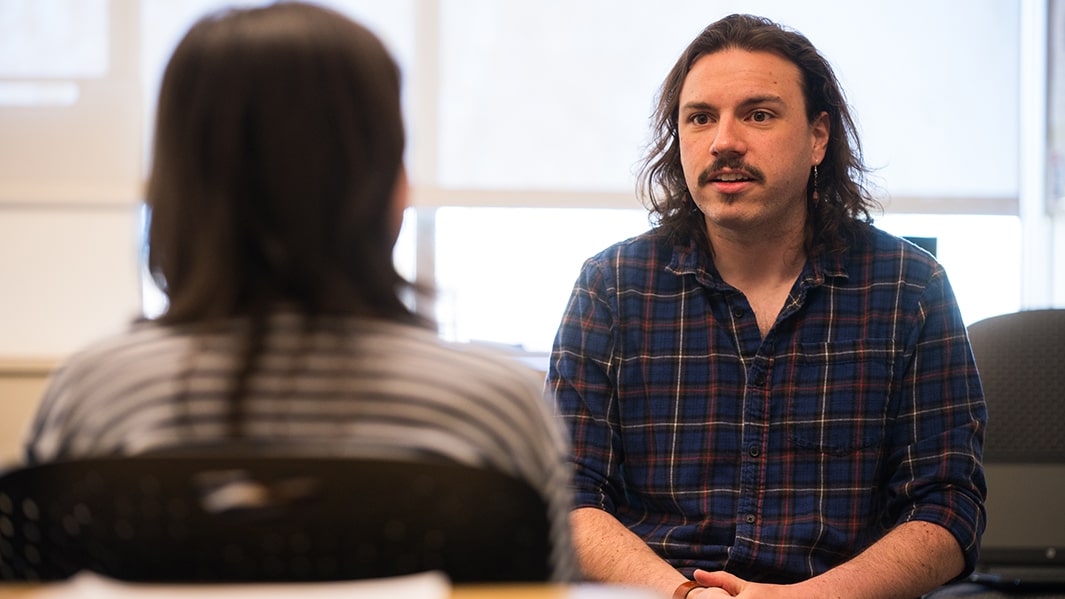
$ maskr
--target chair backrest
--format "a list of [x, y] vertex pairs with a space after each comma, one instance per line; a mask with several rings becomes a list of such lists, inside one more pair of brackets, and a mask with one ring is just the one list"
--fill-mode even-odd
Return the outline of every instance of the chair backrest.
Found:
[[988, 408], [988, 425], [983, 456], [987, 462], [1065, 462], [1065, 375], [1065, 308], [1023, 311], [991, 317], [971, 324], [968, 328], [971, 345], [984, 389]]
[[0, 478], [0, 580], [57, 580], [87, 569], [119, 580], [203, 582], [343, 580], [401, 575], [431, 570], [443, 571], [455, 582], [504, 581], [543, 581], [549, 578], [550, 535], [545, 500], [526, 482], [497, 472], [447, 463], [418, 463], [352, 458], [212, 457], [152, 457], [91, 458], [44, 464], [10, 471]]

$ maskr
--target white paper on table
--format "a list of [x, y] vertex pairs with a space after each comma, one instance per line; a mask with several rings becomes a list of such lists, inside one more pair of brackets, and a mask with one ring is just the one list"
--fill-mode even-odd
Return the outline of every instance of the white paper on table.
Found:
[[18, 595], [38, 599], [276, 599], [350, 599], [354, 598], [363, 599], [448, 599], [451, 591], [450, 582], [444, 573], [434, 571], [404, 576], [350, 581], [294, 583], [238, 583], [230, 584], [172, 583], [156, 584], [123, 582], [88, 573], [82, 573], [65, 582], [44, 584], [29, 595]]

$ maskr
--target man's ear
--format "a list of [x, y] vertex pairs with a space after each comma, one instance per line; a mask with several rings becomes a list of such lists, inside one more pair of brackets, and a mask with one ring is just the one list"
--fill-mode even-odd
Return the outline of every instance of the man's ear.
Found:
[[811, 122], [812, 148], [812, 153], [813, 165], [819, 164], [823, 161], [826, 154], [830, 135], [831, 124], [827, 112], [822, 112]]

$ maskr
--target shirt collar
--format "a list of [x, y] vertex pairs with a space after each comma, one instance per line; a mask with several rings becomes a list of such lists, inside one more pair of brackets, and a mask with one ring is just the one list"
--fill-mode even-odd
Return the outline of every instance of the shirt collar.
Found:
[[[679, 276], [692, 275], [702, 284], [710, 288], [721, 289], [728, 287], [719, 274], [708, 254], [697, 246], [693, 239], [686, 245], [674, 244], [671, 259], [665, 270]], [[800, 276], [803, 287], [817, 287], [824, 284], [826, 280], [835, 278], [846, 279], [848, 275], [847, 263], [851, 254], [851, 250], [840, 253], [823, 254], [807, 262]]]

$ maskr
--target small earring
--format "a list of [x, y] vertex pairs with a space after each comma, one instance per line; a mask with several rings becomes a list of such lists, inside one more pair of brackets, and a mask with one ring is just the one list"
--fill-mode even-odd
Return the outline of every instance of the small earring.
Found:
[[813, 181], [812, 200], [815, 204], [819, 202], [820, 198], [818, 187], [818, 166], [814, 164], [813, 169]]

